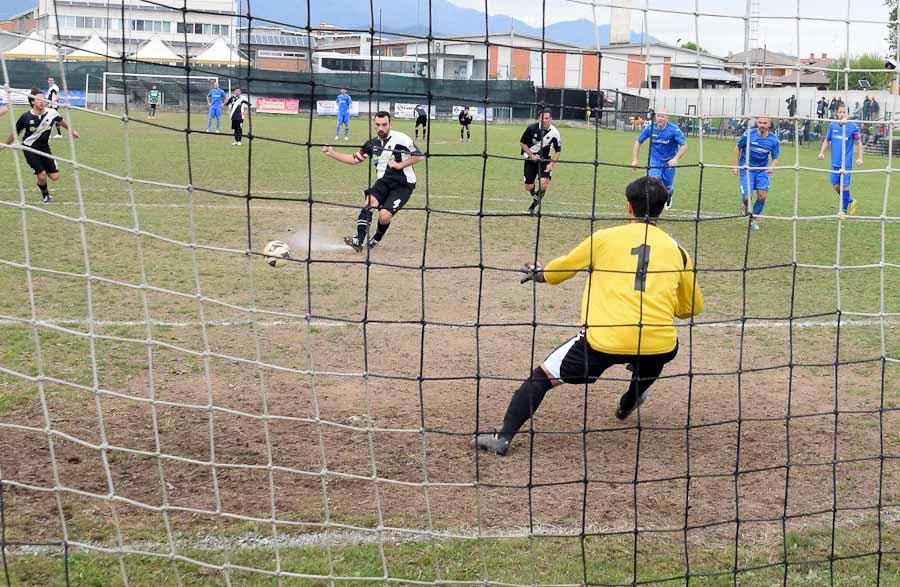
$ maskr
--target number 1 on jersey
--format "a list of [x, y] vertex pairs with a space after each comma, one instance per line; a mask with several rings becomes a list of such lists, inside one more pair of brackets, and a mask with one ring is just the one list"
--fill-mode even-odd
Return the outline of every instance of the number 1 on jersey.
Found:
[[643, 292], [646, 288], [646, 279], [649, 262], [650, 248], [646, 243], [631, 249], [631, 254], [637, 256], [637, 265], [634, 284], [634, 290]]

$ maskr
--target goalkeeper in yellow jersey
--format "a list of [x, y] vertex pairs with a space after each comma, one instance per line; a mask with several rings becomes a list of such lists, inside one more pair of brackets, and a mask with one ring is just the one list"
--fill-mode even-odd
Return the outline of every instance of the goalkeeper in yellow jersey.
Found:
[[674, 319], [698, 315], [703, 310], [703, 299], [690, 256], [665, 232], [655, 225], [668, 200], [668, 190], [659, 178], [643, 176], [626, 187], [627, 210], [632, 222], [621, 226], [596, 231], [568, 254], [554, 259], [544, 267], [530, 264], [524, 267], [523, 283], [530, 280], [540, 283], [559, 284], [586, 270], [587, 281], [582, 301], [581, 320], [585, 327], [581, 332], [551, 352], [513, 394], [507, 409], [502, 428], [497, 434], [477, 434], [476, 443], [479, 448], [504, 456], [517, 431], [536, 412], [547, 391], [563, 383], [580, 384], [593, 383], [613, 364], [626, 364], [633, 373], [629, 388], [619, 399], [615, 416], [624, 420], [644, 401], [647, 390], [677, 353], [678, 343]]

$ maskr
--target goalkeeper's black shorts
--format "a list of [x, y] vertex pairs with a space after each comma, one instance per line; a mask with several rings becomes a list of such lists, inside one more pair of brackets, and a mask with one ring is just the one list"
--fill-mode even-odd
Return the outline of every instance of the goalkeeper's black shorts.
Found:
[[612, 365], [620, 364], [633, 365], [637, 374], [643, 379], [656, 379], [665, 365], [676, 357], [678, 350], [678, 345], [670, 352], [659, 354], [610, 354], [593, 349], [588, 343], [582, 331], [579, 334], [565, 342], [549, 354], [543, 363], [552, 378], [571, 384], [593, 383]]

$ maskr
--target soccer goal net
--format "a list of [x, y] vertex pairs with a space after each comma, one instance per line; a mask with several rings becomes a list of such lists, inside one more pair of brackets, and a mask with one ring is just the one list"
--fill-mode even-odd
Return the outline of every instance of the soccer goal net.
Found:
[[[15, 138], [0, 149], [0, 575], [5, 585], [301, 585], [305, 586], [898, 585], [900, 567], [900, 194], [893, 173], [898, 95], [897, 4], [840, 0], [815, 3], [546, 0], [541, 2], [347, 1], [284, 3], [185, 0], [173, 10], [153, 1], [116, 26], [119, 44], [138, 46], [160, 35], [188, 66], [161, 68], [127, 58], [116, 75], [66, 57], [77, 48], [69, 2], [51, 0], [49, 13], [65, 35], [0, 33], [0, 95], [18, 96], [0, 118]], [[29, 107], [21, 98], [48, 73], [60, 87], [61, 140], [39, 97]], [[218, 78], [225, 122], [220, 135], [207, 115], [210, 82]], [[163, 97], [159, 114], [148, 117], [146, 97], [155, 84]]]
[[[85, 91], [88, 107], [95, 107], [104, 110], [124, 110], [127, 102], [129, 107], [138, 110], [147, 110], [150, 93], [155, 87], [160, 93], [158, 105], [159, 110], [183, 112], [188, 110], [188, 106], [200, 112], [207, 103], [207, 96], [214, 82], [219, 82], [218, 76], [155, 74], [133, 74], [113, 72], [104, 72], [99, 76], [87, 76]], [[226, 80], [222, 89], [228, 93], [230, 80]]]

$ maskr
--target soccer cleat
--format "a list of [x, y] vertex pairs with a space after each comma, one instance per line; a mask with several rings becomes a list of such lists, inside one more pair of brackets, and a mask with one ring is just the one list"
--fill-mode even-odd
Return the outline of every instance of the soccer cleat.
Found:
[[344, 141], [348, 141], [349, 139], [349, 135], [345, 135], [344, 137]]
[[752, 230], [759, 230], [760, 228], [758, 224], [755, 220], [751, 220], [751, 221], [750, 225]]
[[370, 250], [374, 249], [379, 246], [380, 241], [373, 238], [372, 238], [368, 240], [367, 245]]
[[854, 200], [849, 203], [849, 204], [847, 212], [847, 215], [851, 216], [855, 216], [857, 211], [858, 206], [857, 202]]
[[536, 191], [532, 193], [533, 202], [528, 209], [529, 214], [533, 215], [537, 214], [538, 209], [544, 196], [545, 192]]
[[345, 244], [351, 247], [354, 251], [359, 252], [363, 251], [363, 246], [360, 242], [356, 236], [345, 236], [343, 239]]
[[230, 144], [233, 146], [239, 145], [240, 144], [236, 141], [234, 141]]
[[220, 133], [220, 129], [217, 128], [216, 131], [216, 133]]
[[240, 142], [236, 142], [235, 145], [238, 146], [242, 146], [242, 143]]
[[510, 440], [500, 436], [496, 434], [478, 434], [475, 443], [478, 448], [485, 451], [494, 453], [499, 456], [503, 456], [507, 453], [510, 444]]
[[46, 196], [42, 196], [42, 203], [46, 204], [55, 202], [54, 201], [52, 197], [53, 196], [47, 195]]
[[340, 139], [339, 135], [335, 135], [334, 139], [335, 141], [339, 141]]
[[644, 394], [640, 395], [634, 405], [630, 409], [626, 410], [622, 407], [622, 402], [628, 393], [622, 395], [620, 398], [615, 411], [616, 418], [620, 420], [625, 420], [645, 401], [646, 395], [646, 391]]

